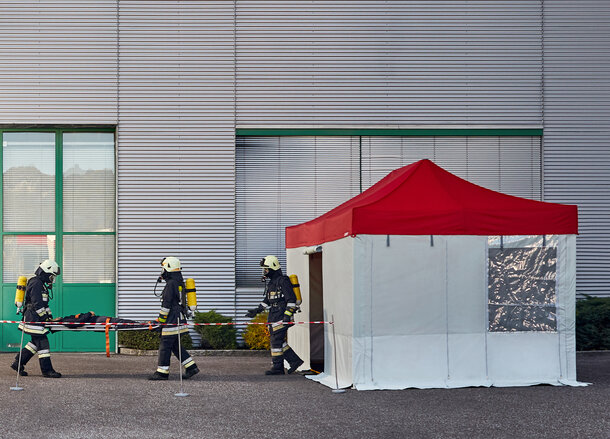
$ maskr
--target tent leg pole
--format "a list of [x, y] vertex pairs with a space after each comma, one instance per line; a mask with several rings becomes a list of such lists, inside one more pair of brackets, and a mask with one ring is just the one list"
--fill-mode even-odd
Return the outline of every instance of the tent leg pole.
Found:
[[336, 338], [334, 322], [334, 315], [331, 315], [331, 323], [333, 335], [333, 349], [334, 361], [333, 359], [334, 365], [335, 373], [336, 388], [332, 390], [332, 393], [338, 394], [341, 393], [346, 393], [345, 389], [339, 389], [338, 383], [337, 366], [336, 343]]

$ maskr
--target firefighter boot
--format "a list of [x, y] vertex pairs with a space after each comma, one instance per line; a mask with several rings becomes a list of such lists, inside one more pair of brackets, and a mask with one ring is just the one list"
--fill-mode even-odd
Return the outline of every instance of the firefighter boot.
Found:
[[39, 359], [41, 370], [43, 376], [49, 378], [61, 378], [62, 374], [58, 372], [53, 369], [50, 357], [44, 357]]
[[159, 380], [168, 380], [169, 374], [161, 373], [157, 371], [147, 379], [154, 381]]
[[19, 375], [22, 376], [28, 376], [28, 374], [24, 369], [24, 365], [22, 364], [21, 363], [20, 368], [19, 365], [18, 360], [16, 360], [9, 366], [15, 371], [17, 371], [19, 367]]
[[303, 364], [303, 360], [291, 349], [293, 348], [290, 348], [283, 354], [290, 365], [290, 367], [287, 372], [288, 374], [292, 374], [293, 373]]
[[284, 363], [283, 355], [279, 356], [272, 357], [272, 359], [273, 365], [271, 369], [266, 371], [264, 375], [282, 375], [285, 373], [284, 370], [283, 361]]
[[195, 364], [194, 364], [187, 368], [186, 368], [184, 373], [182, 376], [183, 379], [188, 379], [200, 372], [198, 368]]

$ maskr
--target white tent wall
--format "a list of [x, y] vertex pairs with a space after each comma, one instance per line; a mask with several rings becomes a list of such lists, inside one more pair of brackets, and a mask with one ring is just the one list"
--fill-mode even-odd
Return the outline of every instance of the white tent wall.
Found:
[[[549, 236], [546, 245], [557, 247], [555, 302], [557, 317], [557, 332], [488, 332], [488, 236], [382, 236], [362, 235], [354, 238], [354, 323], [353, 384], [358, 389], [388, 389], [481, 386], [521, 386], [541, 383], [577, 385], [575, 365], [575, 236]], [[542, 237], [512, 237], [516, 247], [541, 245]]]
[[386, 389], [452, 387], [484, 383], [486, 377], [485, 358], [486, 298], [485, 259], [486, 237], [420, 236], [384, 236], [362, 235], [356, 238], [354, 269], [359, 279], [355, 283], [354, 300], [356, 304], [354, 350], [354, 386], [358, 389]]
[[[305, 247], [286, 249], [286, 257], [287, 263], [285, 275], [296, 274], [298, 277], [302, 299], [301, 312], [295, 315], [295, 321], [310, 321], [309, 279], [309, 259], [308, 255], [304, 254]], [[310, 329], [308, 324], [296, 325], [288, 330], [288, 343], [304, 362], [299, 370], [308, 370], [311, 368], [310, 361]]]

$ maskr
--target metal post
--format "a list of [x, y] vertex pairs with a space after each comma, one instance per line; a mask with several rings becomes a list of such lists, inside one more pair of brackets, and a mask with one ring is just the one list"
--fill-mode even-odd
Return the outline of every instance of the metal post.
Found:
[[[24, 327], [23, 327], [21, 332], [22, 332], [20, 345], [19, 356], [17, 371], [17, 374], [16, 383], [15, 387], [11, 387], [10, 390], [15, 391], [21, 391], [24, 389], [23, 388], [19, 386], [19, 379], [21, 367], [22, 352], [23, 346], [23, 342], [25, 325], [24, 323]], [[22, 322], [24, 321], [24, 317], [23, 315]]]
[[335, 373], [336, 388], [332, 390], [332, 393], [338, 394], [341, 393], [346, 393], [345, 389], [339, 389], [338, 382], [337, 366], [336, 345], [336, 338], [334, 322], [334, 315], [331, 315], [331, 317], [332, 321], [331, 321], [333, 336], [334, 365]]
[[175, 394], [175, 396], [180, 397], [184, 397], [189, 396], [189, 394], [184, 392], [183, 389], [182, 367], [181, 350], [181, 324], [180, 317], [178, 317], [178, 342], [179, 358], [179, 362], [180, 388], [180, 392]]

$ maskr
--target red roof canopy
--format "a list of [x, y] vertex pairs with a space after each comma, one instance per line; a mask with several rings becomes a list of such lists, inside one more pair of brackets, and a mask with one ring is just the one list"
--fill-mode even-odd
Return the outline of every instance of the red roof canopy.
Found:
[[306, 223], [286, 228], [286, 248], [293, 248], [320, 244], [351, 235], [364, 234], [419, 235], [514, 235], [578, 234], [577, 206], [542, 202], [508, 195], [484, 188], [462, 179], [446, 171], [429, 160], [421, 160], [391, 172], [372, 187], [323, 215]]

